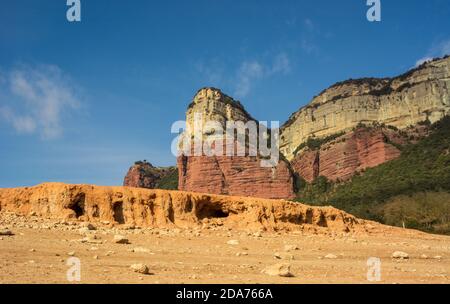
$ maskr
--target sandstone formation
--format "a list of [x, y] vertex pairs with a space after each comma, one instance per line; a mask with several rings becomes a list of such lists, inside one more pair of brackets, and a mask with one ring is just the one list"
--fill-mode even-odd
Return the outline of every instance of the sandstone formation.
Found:
[[369, 124], [375, 122], [403, 129], [423, 121], [436, 122], [450, 112], [450, 96], [448, 90], [450, 83], [450, 56], [445, 58], [425, 63], [421, 66], [395, 78], [368, 78], [341, 82], [334, 85], [317, 96], [307, 105], [291, 116], [281, 129], [280, 148], [284, 155], [290, 160], [294, 158], [297, 147], [312, 137], [321, 138], [342, 132], [349, 132], [361, 122]]
[[[282, 159], [275, 167], [261, 167], [261, 156], [207, 156], [203, 153], [198, 156], [180, 154], [177, 161], [179, 172], [179, 190], [231, 195], [267, 198], [294, 198], [293, 181], [293, 176], [288, 162]], [[190, 105], [186, 114], [187, 129], [183, 136], [187, 138], [193, 138], [195, 116], [200, 114], [203, 126], [209, 121], [217, 122], [226, 130], [226, 121], [239, 121], [244, 123], [254, 120], [245, 110], [239, 102], [224, 94], [219, 89], [206, 88], [199, 91]], [[209, 129], [203, 128], [200, 133], [204, 141], [215, 140]], [[235, 141], [230, 149], [235, 149], [240, 144]], [[230, 147], [223, 143], [223, 151]]]
[[313, 182], [318, 176], [323, 176], [332, 181], [344, 181], [349, 179], [357, 172], [377, 166], [400, 156], [400, 151], [398, 147], [407, 143], [408, 139], [405, 134], [392, 129], [379, 127], [373, 128], [360, 127], [355, 130], [343, 135], [339, 136], [335, 139], [322, 145], [317, 149], [312, 149], [307, 147], [297, 153], [291, 163], [294, 171], [308, 182]]
[[[88, 185], [73, 185], [57, 183], [49, 183], [31, 187], [8, 189], [0, 189], [0, 211], [27, 215], [33, 212], [36, 216], [60, 219], [76, 219], [93, 223], [106, 221], [118, 224], [137, 225], [143, 227], [179, 227], [184, 228], [202, 225], [217, 225], [231, 228], [277, 230], [291, 230], [358, 231], [365, 231], [368, 222], [357, 219], [351, 215], [331, 207], [312, 207], [288, 201], [225, 196], [207, 194], [171, 191], [143, 189], [128, 187], [104, 187]], [[378, 225], [374, 223], [369, 226]]]
[[174, 173], [177, 169], [176, 167], [172, 167], [160, 168], [155, 167], [151, 164], [145, 161], [138, 161], [130, 168], [127, 174], [124, 179], [123, 186], [142, 188], [154, 189], [159, 188], [161, 180], [166, 177]]

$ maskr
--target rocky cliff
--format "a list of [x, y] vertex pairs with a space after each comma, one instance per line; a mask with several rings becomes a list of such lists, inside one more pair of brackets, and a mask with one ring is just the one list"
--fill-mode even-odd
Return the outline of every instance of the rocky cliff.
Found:
[[398, 148], [410, 142], [406, 133], [384, 127], [365, 127], [361, 126], [354, 130], [322, 144], [312, 145], [307, 143], [304, 149], [298, 152], [291, 162], [294, 171], [308, 182], [313, 182], [318, 176], [323, 176], [332, 181], [345, 181], [352, 177], [356, 172], [361, 172], [368, 168], [376, 167], [381, 164], [399, 157], [401, 152]]
[[[262, 158], [258, 155], [254, 156], [208, 156], [204, 153], [195, 156], [190, 153], [179, 155], [177, 162], [179, 171], [179, 190], [202, 192], [209, 193], [270, 198], [294, 198], [293, 177], [289, 163], [284, 160], [280, 160], [276, 167], [270, 168], [260, 166]], [[183, 136], [188, 139], [194, 137], [194, 119], [196, 115], [201, 115], [201, 123], [205, 126], [208, 121], [218, 122], [226, 131], [226, 121], [240, 121], [244, 123], [254, 120], [245, 110], [239, 102], [224, 94], [220, 90], [212, 88], [200, 89], [194, 98], [188, 109], [186, 116], [187, 129]], [[215, 135], [210, 134], [210, 130], [203, 128], [200, 135], [204, 141], [213, 140]], [[230, 149], [236, 149], [240, 144], [234, 141]], [[231, 146], [223, 143], [223, 152]]]
[[428, 62], [400, 76], [393, 78], [368, 78], [341, 82], [334, 85], [317, 96], [307, 105], [291, 116], [281, 129], [281, 139], [280, 148], [287, 159], [292, 160], [298, 147], [312, 137], [322, 138], [343, 132], [349, 132], [360, 123], [370, 123], [375, 122], [403, 129], [424, 121], [436, 122], [450, 112], [450, 99], [448, 89], [450, 85], [450, 56], [445, 58]]
[[203, 225], [212, 226], [222, 226], [231, 228], [277, 230], [319, 230], [336, 232], [365, 231], [366, 227], [370, 225], [372, 229], [380, 225], [370, 222], [363, 221], [332, 207], [312, 207], [301, 204], [278, 200], [273, 200], [239, 197], [222, 196], [218, 195], [173, 191], [142, 189], [127, 187], [105, 187], [89, 185], [73, 185], [57, 183], [49, 183], [32, 187], [5, 189], [0, 189], [0, 211], [28, 215], [32, 213], [37, 216], [65, 220], [75, 220], [88, 221], [93, 223], [106, 221], [117, 224], [136, 225], [142, 227], [174, 227], [191, 228]]
[[142, 188], [154, 189], [159, 188], [166, 188], [162, 184], [165, 179], [176, 173], [177, 169], [176, 167], [155, 167], [151, 164], [146, 161], [138, 161], [130, 168], [127, 174], [124, 179], [123, 186]]

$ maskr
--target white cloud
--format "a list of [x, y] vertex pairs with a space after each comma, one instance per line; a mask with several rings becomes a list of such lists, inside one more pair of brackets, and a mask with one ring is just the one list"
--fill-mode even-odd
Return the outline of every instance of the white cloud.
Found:
[[242, 98], [248, 95], [254, 83], [255, 82], [261, 79], [270, 77], [276, 74], [285, 74], [291, 72], [291, 66], [290, 61], [288, 57], [285, 53], [281, 53], [274, 57], [272, 65], [265, 65], [255, 60], [251, 61], [246, 61], [241, 64], [238, 70], [236, 78], [235, 91], [235, 96], [238, 98]]
[[450, 39], [448, 39], [434, 44], [429, 50], [425, 56], [416, 61], [416, 65], [415, 66], [417, 67], [426, 62], [436, 57], [442, 57], [446, 55], [450, 55]]
[[58, 137], [63, 133], [62, 118], [63, 113], [74, 109], [78, 107], [80, 103], [75, 95], [73, 86], [69, 80], [58, 67], [50, 65], [42, 65], [37, 67], [30, 67], [24, 66], [15, 69], [4, 75], [4, 80], [1, 85], [8, 94], [5, 96], [1, 96], [0, 116], [3, 120], [11, 125], [18, 133], [25, 134], [32, 134], [37, 133], [46, 139], [50, 139]]
[[307, 18], [304, 21], [304, 23], [306, 27], [309, 31], [313, 31], [315, 28], [314, 24], [311, 19]]
[[224, 88], [228, 88], [233, 91], [233, 96], [239, 98], [247, 97], [255, 83], [273, 76], [286, 74], [291, 71], [291, 62], [287, 54], [283, 52], [281, 52], [264, 61], [265, 63], [259, 60], [252, 59], [243, 61], [237, 66], [236, 70], [230, 70], [225, 63], [216, 58], [208, 62], [200, 61], [195, 64], [195, 69], [201, 76], [202, 81], [206, 82], [211, 86]]
[[281, 53], [276, 56], [272, 69], [272, 73], [281, 73], [285, 74], [290, 72], [291, 70], [291, 68], [290, 61], [288, 57], [285, 53]]
[[253, 81], [257, 80], [263, 77], [265, 72], [264, 71], [265, 68], [257, 61], [250, 62], [243, 62], [240, 67], [237, 76], [237, 80], [236, 89], [235, 93], [236, 97], [245, 97], [249, 92], [251, 88]]

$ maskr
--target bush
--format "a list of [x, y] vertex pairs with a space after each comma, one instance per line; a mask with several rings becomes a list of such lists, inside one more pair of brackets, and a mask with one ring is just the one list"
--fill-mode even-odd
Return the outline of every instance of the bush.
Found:
[[[446, 117], [431, 126], [431, 134], [416, 144], [409, 144], [403, 148], [401, 156], [397, 159], [383, 164], [377, 167], [368, 169], [360, 175], [355, 175], [350, 182], [342, 184], [333, 184], [323, 181], [316, 181], [300, 190], [298, 194], [298, 200], [319, 205], [329, 204], [363, 218], [399, 225], [402, 209], [390, 209], [389, 213], [381, 212], [379, 208], [383, 209], [394, 197], [402, 197], [402, 201], [406, 201], [405, 197], [413, 197], [419, 193], [434, 193], [443, 192], [450, 193], [450, 118]], [[424, 230], [429, 229], [424, 221], [415, 217], [411, 220], [405, 219], [407, 225]], [[441, 225], [440, 231], [446, 231], [448, 223], [442, 220], [439, 225]], [[442, 205], [448, 202], [443, 200]], [[438, 224], [433, 223], [433, 228]], [[422, 208], [420, 212], [425, 212]]]

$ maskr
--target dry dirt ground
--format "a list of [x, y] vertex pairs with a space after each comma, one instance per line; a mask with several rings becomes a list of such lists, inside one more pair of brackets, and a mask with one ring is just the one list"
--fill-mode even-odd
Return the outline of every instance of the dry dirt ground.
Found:
[[[431, 235], [408, 230], [401, 230], [397, 233], [357, 234], [307, 234], [300, 232], [285, 232], [281, 233], [234, 231], [224, 228], [199, 228], [186, 230], [174, 229], [142, 229], [131, 227], [112, 227], [108, 225], [98, 225], [95, 230], [90, 230], [82, 223], [41, 219], [35, 216], [25, 218], [10, 213], [0, 212], [0, 228], [7, 229], [15, 234], [11, 236], [0, 236], [0, 283], [68, 283], [66, 274], [70, 266], [66, 265], [67, 259], [74, 256], [81, 260], [81, 283], [227, 283], [372, 283], [367, 280], [367, 258], [376, 257], [381, 259], [381, 283], [450, 283], [450, 237]], [[289, 263], [293, 277], [270, 276], [260, 272], [266, 267], [277, 263]], [[143, 263], [149, 267], [151, 274], [144, 275], [131, 271], [130, 264]], [[403, 251], [409, 255], [409, 259], [398, 260], [391, 257], [394, 251]], [[118, 233], [129, 239], [130, 244], [116, 244], [114, 238]], [[287, 251], [286, 245], [299, 248]], [[326, 258], [330, 254], [336, 257]]]

